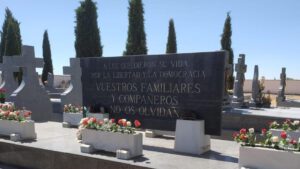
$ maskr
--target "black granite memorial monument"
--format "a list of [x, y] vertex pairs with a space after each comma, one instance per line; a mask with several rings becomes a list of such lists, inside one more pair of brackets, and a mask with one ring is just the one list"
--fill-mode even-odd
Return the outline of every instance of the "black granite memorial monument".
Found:
[[205, 126], [206, 134], [215, 135], [219, 135], [221, 128], [221, 120], [222, 104], [224, 84], [224, 75], [226, 52], [220, 51], [216, 52], [211, 52], [182, 54], [160, 55], [121, 57], [81, 58], [83, 105], [88, 106], [98, 104], [103, 105], [113, 119], [125, 118], [132, 121], [136, 119], [140, 120], [143, 128], [174, 131], [176, 124], [176, 119], [201, 119], [205, 120]]

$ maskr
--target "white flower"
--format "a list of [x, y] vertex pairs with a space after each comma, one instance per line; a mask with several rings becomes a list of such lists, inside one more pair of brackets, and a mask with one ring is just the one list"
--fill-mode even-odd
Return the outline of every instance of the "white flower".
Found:
[[75, 108], [75, 111], [78, 112], [79, 112], [79, 108]]
[[122, 121], [124, 124], [127, 120], [126, 119], [122, 119]]
[[255, 130], [253, 129], [255, 128], [249, 128], [249, 133], [252, 134], [253, 134]]
[[130, 121], [127, 121], [127, 126], [130, 127], [132, 126], [130, 125], [132, 125]]
[[273, 143], [278, 143], [279, 141], [279, 137], [278, 136], [274, 136], [271, 138]]
[[299, 125], [299, 120], [296, 120], [292, 123], [295, 125]]
[[107, 118], [105, 118], [103, 119], [104, 123], [108, 123], [109, 121], [109, 119]]

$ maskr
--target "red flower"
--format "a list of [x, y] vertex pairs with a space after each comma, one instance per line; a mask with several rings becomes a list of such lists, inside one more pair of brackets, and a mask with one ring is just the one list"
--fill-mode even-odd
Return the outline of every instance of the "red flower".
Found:
[[246, 134], [247, 130], [244, 128], [243, 127], [240, 131], [241, 134]]
[[135, 120], [134, 123], [135, 127], [137, 128], [141, 126], [141, 124], [139, 120]]
[[290, 144], [295, 145], [297, 144], [297, 141], [295, 139], [291, 139]]
[[88, 125], [88, 123], [89, 119], [87, 118], [85, 118], [82, 122], [83, 125]]
[[127, 126], [127, 122], [124, 120], [123, 119], [122, 124], [125, 128]]
[[16, 114], [18, 117], [20, 113], [18, 112], [16, 112]]
[[263, 128], [261, 131], [262, 135], [265, 135], [267, 131], [267, 129]]
[[281, 137], [282, 139], [286, 139], [287, 137], [287, 135], [285, 131], [282, 131], [281, 133]]
[[32, 112], [28, 111], [29, 112], [25, 112], [24, 115], [25, 118], [31, 116]]
[[121, 120], [120, 118], [118, 121], [118, 124], [122, 126], [123, 122], [122, 118]]
[[111, 123], [115, 123], [115, 119], [110, 119]]
[[241, 134], [239, 138], [243, 141], [246, 141], [248, 138], [248, 136], [243, 134]]

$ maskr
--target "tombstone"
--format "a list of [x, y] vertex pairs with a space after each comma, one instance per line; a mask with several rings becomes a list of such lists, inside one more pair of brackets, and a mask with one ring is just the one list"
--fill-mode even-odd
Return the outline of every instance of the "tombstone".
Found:
[[260, 87], [259, 74], [259, 70], [258, 65], [255, 65], [254, 72], [254, 74], [252, 84], [252, 94], [251, 101], [252, 105], [251, 103], [252, 106], [257, 106], [255, 105], [261, 103], [260, 92]]
[[82, 100], [82, 91], [81, 78], [81, 74], [80, 59], [76, 58], [70, 58], [70, 67], [63, 67], [63, 74], [66, 75], [70, 75], [71, 77], [70, 84], [66, 91], [61, 94], [61, 103], [63, 107], [66, 104], [80, 105], [81, 106], [83, 105]]
[[16, 79], [14, 77], [13, 73], [19, 71], [18, 67], [11, 66], [13, 65], [12, 57], [10, 56], [4, 56], [3, 58], [3, 62], [4, 63], [0, 64], [0, 69], [2, 72], [1, 77], [2, 75], [2, 82], [0, 86], [0, 88], [2, 88], [6, 90], [6, 98], [8, 98], [13, 92], [14, 91], [18, 88], [18, 83]]
[[[145, 129], [171, 131], [175, 131], [177, 119], [193, 119], [205, 121], [205, 134], [215, 135], [219, 135], [221, 131], [221, 117], [224, 86], [224, 76], [226, 52], [222, 51], [218, 52], [210, 52], [181, 54], [121, 57], [85, 58], [80, 58], [82, 73], [81, 77], [82, 85], [83, 105], [91, 105], [99, 103], [108, 110], [110, 117], [118, 119], [123, 118], [133, 121], [136, 119], [140, 120]], [[80, 74], [77, 78], [80, 79]]]
[[282, 102], [286, 100], [285, 94], [286, 82], [286, 68], [282, 68], [282, 71], [280, 75], [280, 80], [281, 78], [280, 82], [280, 86], [278, 91], [277, 102]]
[[244, 103], [244, 93], [243, 89], [245, 78], [244, 72], [245, 74], [247, 70], [247, 65], [245, 65], [245, 56], [244, 54], [240, 54], [238, 60], [238, 62], [235, 66], [236, 76], [234, 84], [234, 89], [233, 94], [232, 105], [234, 105], [238, 107], [242, 106]]
[[[224, 71], [225, 73], [224, 84], [223, 99], [223, 107], [224, 111], [226, 109], [230, 109], [232, 108], [230, 104], [231, 102], [231, 96], [230, 98], [229, 94], [227, 90], [228, 88], [228, 84], [227, 80], [230, 75], [231, 75], [233, 70], [232, 69], [232, 65], [227, 63], [227, 61], [225, 67]], [[226, 58], [226, 60], [228, 60], [228, 56], [229, 57], [227, 53]]]
[[[35, 58], [34, 50], [34, 46], [22, 46], [22, 56], [15, 56], [11, 57], [12, 61], [12, 66], [21, 67], [23, 71], [23, 80], [20, 85], [11, 95], [7, 100], [13, 102], [19, 109], [24, 107], [32, 111], [32, 119], [36, 121], [46, 121], [51, 120], [53, 111], [51, 103], [47, 93], [41, 86], [39, 83], [39, 77], [36, 71], [36, 67], [43, 67], [44, 62], [42, 58]], [[5, 59], [8, 57], [4, 57]]]

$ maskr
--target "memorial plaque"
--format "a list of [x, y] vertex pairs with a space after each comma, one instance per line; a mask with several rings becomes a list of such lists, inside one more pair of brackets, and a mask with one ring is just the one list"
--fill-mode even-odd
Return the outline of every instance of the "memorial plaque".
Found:
[[219, 135], [221, 128], [221, 117], [224, 82], [224, 69], [226, 54], [223, 50], [217, 52], [213, 52], [182, 54], [117, 57], [87, 58], [81, 58], [82, 75], [83, 101], [84, 106], [101, 105], [110, 113], [110, 118], [125, 118], [132, 121], [136, 119], [140, 120], [143, 128], [174, 131], [176, 124], [176, 119], [201, 119], [205, 120], [205, 126], [206, 134], [215, 135]]

